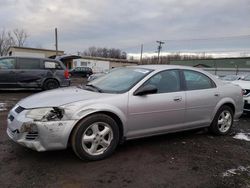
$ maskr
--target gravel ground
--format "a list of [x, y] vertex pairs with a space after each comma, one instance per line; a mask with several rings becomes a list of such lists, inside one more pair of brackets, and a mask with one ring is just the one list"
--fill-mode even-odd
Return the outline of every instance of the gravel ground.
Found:
[[[250, 116], [243, 115], [239, 122], [239, 125], [235, 126], [230, 135], [226, 136], [214, 136], [204, 129], [135, 140], [126, 142], [118, 147], [115, 153], [107, 159], [95, 162], [83, 162], [78, 159], [70, 148], [62, 151], [36, 152], [13, 143], [6, 135], [6, 120], [8, 111], [20, 99], [40, 91], [22, 90], [17, 91], [0, 91], [0, 187], [77, 187], [89, 188], [98, 186], [111, 188], [124, 187], [198, 187], [202, 188], [211, 187], [223, 188], [226, 187], [231, 188], [235, 187], [240, 188], [250, 187], [250, 140], [250, 135], [243, 134], [237, 136], [243, 140], [232, 138], [238, 133], [250, 133]], [[73, 85], [86, 81], [81, 79], [73, 79]]]

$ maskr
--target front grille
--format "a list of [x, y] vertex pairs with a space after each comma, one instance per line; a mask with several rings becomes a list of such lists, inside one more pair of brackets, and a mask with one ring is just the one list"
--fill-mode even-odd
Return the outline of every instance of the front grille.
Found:
[[18, 106], [15, 110], [16, 113], [20, 113], [24, 110], [26, 109], [20, 106]]
[[25, 138], [28, 140], [35, 140], [38, 136], [38, 132], [28, 132]]
[[7, 131], [11, 138], [15, 137], [14, 136], [14, 132], [12, 132], [8, 127]]
[[11, 121], [15, 120], [14, 119], [14, 116], [10, 115], [9, 115], [8, 119]]

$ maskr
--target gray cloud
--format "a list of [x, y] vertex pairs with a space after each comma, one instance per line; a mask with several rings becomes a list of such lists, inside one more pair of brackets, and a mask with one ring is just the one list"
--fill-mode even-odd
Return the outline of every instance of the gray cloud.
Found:
[[38, 45], [47, 48], [54, 48], [54, 28], [57, 27], [59, 31], [59, 45], [61, 49], [70, 52], [81, 51], [90, 46], [111, 47], [115, 47], [134, 52], [138, 50], [141, 43], [145, 43], [145, 49], [153, 51], [156, 45], [154, 40], [169, 40], [165, 49], [171, 51], [192, 50], [249, 48], [250, 38], [221, 40], [188, 41], [174, 41], [179, 39], [202, 38], [210, 38], [224, 36], [232, 36], [246, 34], [250, 34], [250, 23], [248, 19], [250, 16], [250, 4], [249, 0], [212, 0], [208, 1], [196, 0], [157, 0], [153, 1], [145, 0], [125, 0], [121, 1], [113, 0], [73, 0], [69, 1], [61, 0], [40, 0], [36, 1], [30, 0], [11, 0], [7, 1], [0, 1], [0, 18], [1, 16], [0, 28], [10, 29], [17, 28], [23, 28], [30, 34], [29, 45], [34, 46]]

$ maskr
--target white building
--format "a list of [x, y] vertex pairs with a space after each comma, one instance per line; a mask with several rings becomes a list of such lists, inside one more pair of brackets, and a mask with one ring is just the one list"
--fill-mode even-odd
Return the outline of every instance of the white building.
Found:
[[73, 62], [73, 67], [88, 67], [92, 69], [94, 73], [99, 72], [103, 72], [110, 69], [111, 68], [110, 66], [110, 62], [108, 61], [97, 60], [91, 59], [84, 59], [80, 58], [82, 59], [74, 59]]
[[[72, 55], [66, 55], [65, 56], [64, 51], [57, 51], [58, 56], [62, 59], [60, 59], [65, 65], [68, 69], [69, 69], [77, 67], [89, 67], [96, 73], [105, 71], [113, 68], [118, 67], [133, 65], [137, 65], [138, 61], [122, 59], [107, 58], [95, 57], [84, 56]], [[8, 49], [8, 55], [11, 56], [18, 56], [35, 57], [42, 58], [46, 57], [55, 58], [56, 56], [56, 50], [44, 49], [35, 48], [23, 47], [19, 47], [13, 46]]]
[[132, 65], [136, 65], [139, 63], [136, 61], [134, 61], [122, 59], [104, 58], [96, 57], [88, 57], [84, 56], [82, 57], [77, 59], [73, 59], [72, 66], [70, 67], [88, 67], [92, 69], [94, 73], [103, 72], [109, 70], [113, 68]]
[[[56, 55], [56, 50], [47, 49], [33, 48], [28, 47], [24, 47], [10, 46], [8, 50], [8, 56], [12, 56], [29, 57], [46, 58], [51, 57], [55, 57]], [[64, 54], [64, 51], [57, 51], [57, 53], [59, 56]]]

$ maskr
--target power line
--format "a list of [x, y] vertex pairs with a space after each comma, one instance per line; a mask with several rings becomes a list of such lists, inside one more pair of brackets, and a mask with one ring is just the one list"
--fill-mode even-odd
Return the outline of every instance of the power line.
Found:
[[[182, 52], [186, 53], [184, 52], [191, 53], [209, 53], [216, 52], [214, 53], [219, 52], [217, 53], [222, 52], [233, 52], [238, 53], [236, 52], [243, 53], [250, 53], [250, 49], [238, 49], [222, 50], [198, 50], [200, 51], [194, 50], [170, 50], [166, 48], [166, 50], [161, 50], [161, 53], [167, 53], [165, 52], [172, 53], [184, 53]], [[149, 51], [144, 52], [146, 51], [143, 52], [145, 53], [158, 53], [152, 50]]]
[[192, 52], [196, 53], [209, 52], [207, 53], [214, 52], [237, 52], [235, 53], [240, 52], [246, 52], [250, 53], [250, 49], [243, 49], [245, 50], [241, 49], [237, 49], [233, 50], [202, 50], [198, 51], [192, 50], [185, 50], [171, 51], [167, 51], [171, 53], [182, 52]]
[[[218, 40], [235, 39], [246, 38], [250, 38], [250, 35], [233, 35], [229, 36], [224, 36], [214, 37], [198, 38], [194, 38], [178, 39], [170, 39], [162, 40], [165, 42], [176, 42], [193, 41], [199, 41], [214, 40]], [[127, 47], [121, 50], [125, 50], [134, 48], [138, 48], [140, 46], [138, 45], [134, 45], [136, 46]], [[149, 42], [143, 43], [144, 45], [145, 46], [149, 44], [152, 44], [153, 46], [154, 41]]]
[[247, 38], [249, 37], [250, 39], [250, 35], [236, 35], [238, 36], [234, 35], [236, 36], [225, 36], [215, 37], [199, 38], [193, 38], [187, 39], [189, 38], [183, 39], [168, 39], [163, 41], [169, 41], [167, 42], [174, 41], [190, 41], [205, 40], [211, 40], [226, 39], [230, 39], [243, 38]]
[[[207, 54], [206, 53], [210, 54], [215, 53], [215, 54], [218, 53], [229, 53], [234, 54], [232, 53], [246, 54], [250, 54], [250, 49], [246, 50], [209, 50], [195, 51], [187, 50], [169, 51], [165, 52], [167, 51], [161, 51], [162, 55], [164, 53], [174, 54], [183, 53], [188, 53], [199, 54], [203, 53]], [[144, 52], [144, 55], [150, 54], [154, 54], [158, 52], [152, 51], [147, 51], [149, 52]]]

